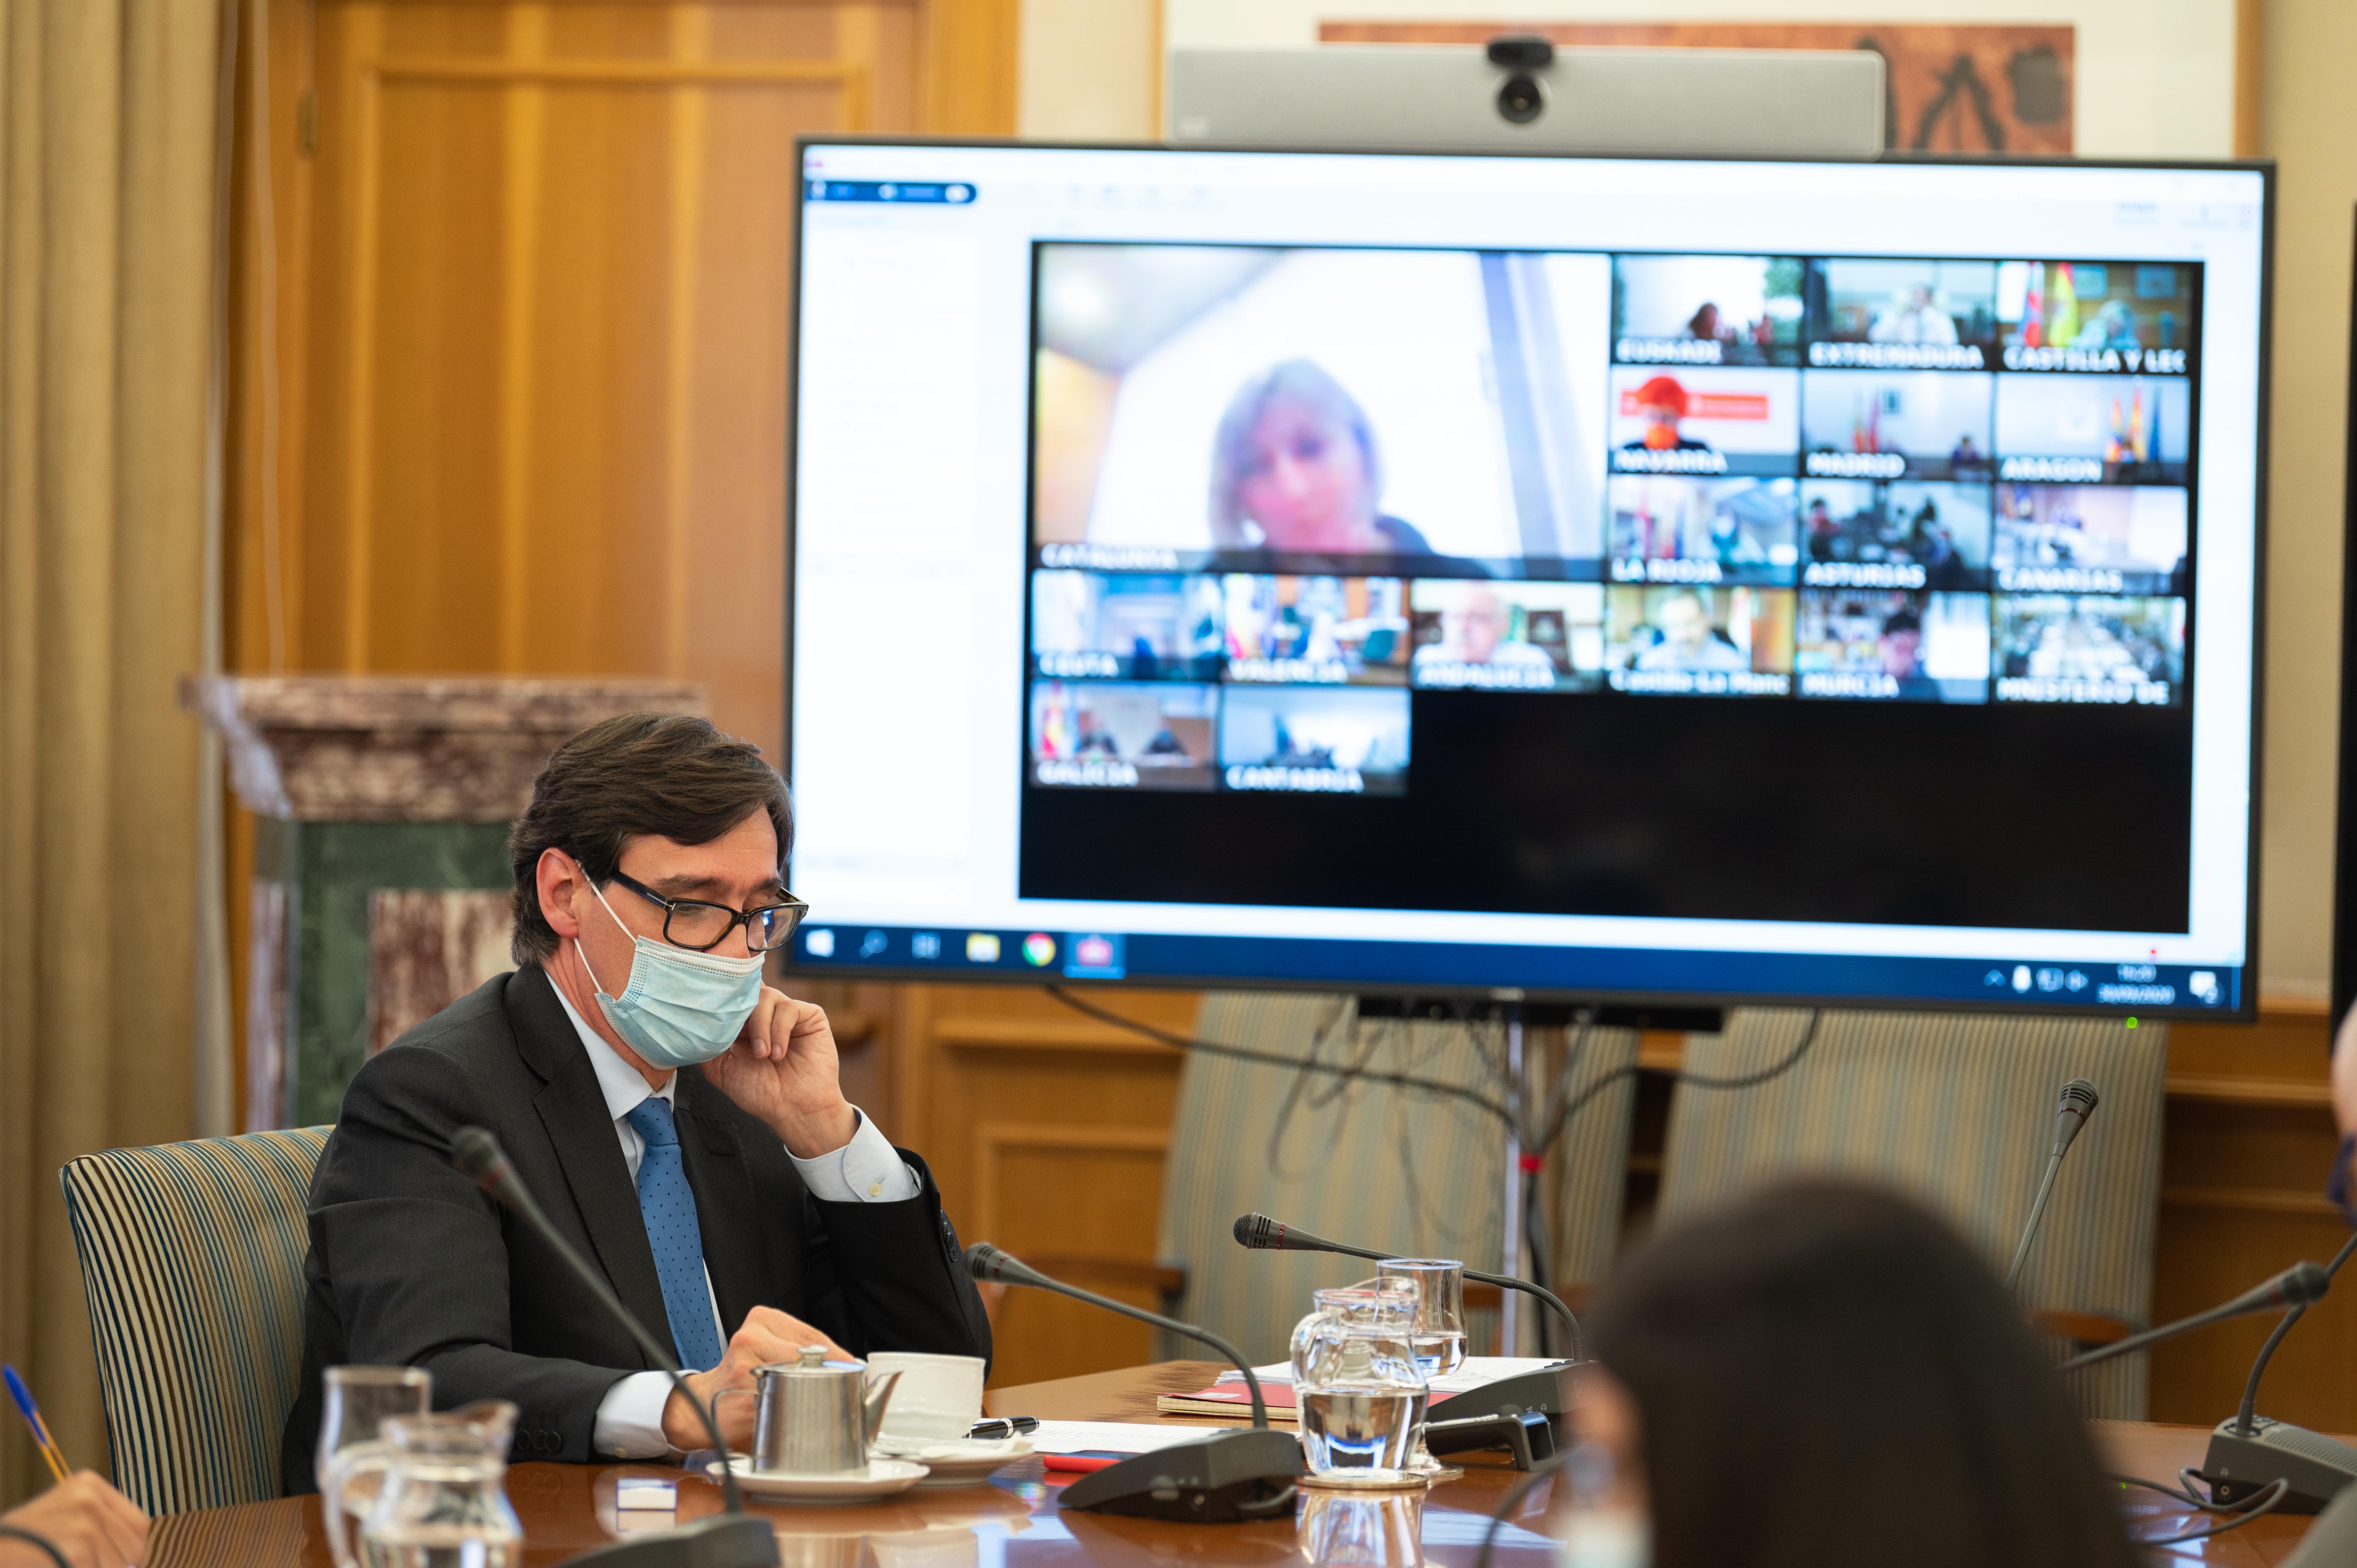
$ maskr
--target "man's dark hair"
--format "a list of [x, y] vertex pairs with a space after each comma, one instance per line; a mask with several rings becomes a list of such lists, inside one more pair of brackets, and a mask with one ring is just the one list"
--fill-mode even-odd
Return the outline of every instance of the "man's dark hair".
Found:
[[783, 781], [755, 745], [722, 735], [705, 718], [639, 713], [608, 719], [576, 735], [554, 754], [534, 781], [532, 801], [511, 831], [508, 846], [513, 876], [511, 957], [522, 966], [554, 954], [559, 942], [538, 904], [536, 869], [544, 851], [556, 847], [576, 858], [594, 881], [602, 885], [615, 875], [625, 846], [633, 837], [654, 834], [688, 845], [707, 843], [727, 833], [757, 811], [767, 811], [778, 839], [780, 865], [791, 846], [791, 808]]
[[1940, 1220], [1895, 1194], [1824, 1179], [1785, 1183], [1661, 1233], [1627, 1262], [1589, 1318], [1588, 1347], [1637, 1403], [1656, 1568], [1714, 1568], [1804, 1562], [1834, 1568], [2134, 1567], [2137, 1560], [2084, 1426], [2014, 1304], [1985, 1262]]
[[1910, 607], [1901, 607], [1886, 618], [1882, 628], [1882, 634], [1886, 636], [1904, 632], [1921, 633], [1922, 624], [1920, 615]]

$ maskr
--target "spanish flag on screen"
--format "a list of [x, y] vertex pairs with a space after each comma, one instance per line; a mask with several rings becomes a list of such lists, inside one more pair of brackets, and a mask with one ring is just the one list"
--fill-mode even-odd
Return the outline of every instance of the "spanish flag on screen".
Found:
[[2048, 341], [2056, 347], [2067, 347], [2077, 338], [2080, 328], [2078, 304], [2072, 263], [2062, 263], [2055, 265], [2051, 321]]

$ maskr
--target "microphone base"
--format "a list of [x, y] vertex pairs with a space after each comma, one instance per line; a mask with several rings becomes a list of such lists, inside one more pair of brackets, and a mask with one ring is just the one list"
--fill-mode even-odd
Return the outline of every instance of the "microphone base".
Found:
[[[1566, 1361], [1550, 1368], [1502, 1378], [1451, 1396], [1435, 1407], [1433, 1418], [1435, 1424], [1490, 1417], [1519, 1418], [1531, 1412], [1544, 1416], [1553, 1434], [1552, 1448], [1567, 1446], [1570, 1437], [1566, 1375], [1575, 1363]], [[1491, 1446], [1504, 1448], [1512, 1445], [1502, 1434]]]
[[1508, 1450], [1517, 1471], [1529, 1471], [1555, 1454], [1555, 1434], [1547, 1415], [1536, 1411], [1523, 1411], [1516, 1414], [1473, 1415], [1427, 1423], [1424, 1430], [1427, 1452], [1434, 1455], [1501, 1447]]
[[2197, 1473], [2211, 1485], [2217, 1502], [2240, 1502], [2280, 1478], [2290, 1487], [2273, 1511], [2293, 1514], [2317, 1514], [2357, 1477], [2357, 1448], [2292, 1424], [2255, 1416], [2247, 1434], [2237, 1430], [2237, 1418], [2230, 1417], [2214, 1427], [2204, 1460]]
[[663, 1530], [633, 1536], [565, 1560], [563, 1568], [777, 1568], [780, 1559], [775, 1531], [770, 1520], [755, 1513], [716, 1515]]
[[1148, 1452], [1091, 1473], [1065, 1487], [1058, 1500], [1060, 1507], [1091, 1512], [1200, 1523], [1249, 1523], [1292, 1517], [1297, 1479], [1303, 1470], [1301, 1448], [1294, 1434], [1268, 1429], [1233, 1431]]

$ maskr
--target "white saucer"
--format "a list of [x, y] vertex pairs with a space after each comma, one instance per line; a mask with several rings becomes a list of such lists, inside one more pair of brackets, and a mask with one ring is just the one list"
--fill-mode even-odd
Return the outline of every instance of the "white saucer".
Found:
[[1034, 1450], [1028, 1440], [1019, 1436], [1007, 1439], [912, 1439], [880, 1437], [870, 1451], [879, 1458], [888, 1454], [895, 1458], [922, 1463], [931, 1473], [916, 1486], [921, 1490], [980, 1485], [997, 1470], [1029, 1455]]
[[873, 1499], [903, 1491], [928, 1476], [927, 1465], [895, 1459], [871, 1459], [865, 1472], [812, 1476], [762, 1472], [753, 1469], [749, 1458], [733, 1457], [729, 1466], [742, 1490], [764, 1500], [813, 1503]]

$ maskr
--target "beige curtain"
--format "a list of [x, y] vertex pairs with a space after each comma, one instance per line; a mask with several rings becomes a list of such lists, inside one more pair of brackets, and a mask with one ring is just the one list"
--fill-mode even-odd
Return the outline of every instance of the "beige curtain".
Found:
[[[0, 1354], [25, 1372], [74, 1462], [104, 1470], [107, 1457], [85, 1308], [57, 1176], [62, 1161], [95, 1147], [167, 1141], [189, 1133], [199, 740], [174, 692], [200, 656], [219, 0], [0, 0]], [[43, 1475], [12, 1412], [0, 1422], [0, 1500], [32, 1491]]]

